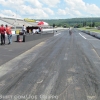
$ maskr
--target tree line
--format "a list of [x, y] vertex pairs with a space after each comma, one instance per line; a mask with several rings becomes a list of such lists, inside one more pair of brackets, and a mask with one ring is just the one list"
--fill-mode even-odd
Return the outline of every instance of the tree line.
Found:
[[92, 18], [78, 18], [64, 19], [47, 19], [43, 20], [45, 19], [42, 20], [46, 22], [48, 23], [49, 23], [49, 25], [53, 26], [51, 25], [55, 24], [55, 26], [60, 27], [72, 27], [70, 26], [75, 27], [82, 27], [87, 26], [92, 27], [96, 27], [100, 26], [100, 18], [98, 17], [94, 18], [90, 17]]

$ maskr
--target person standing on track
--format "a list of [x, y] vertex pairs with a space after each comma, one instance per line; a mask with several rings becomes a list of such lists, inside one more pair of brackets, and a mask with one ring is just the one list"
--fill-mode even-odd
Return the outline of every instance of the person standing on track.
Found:
[[1, 40], [1, 45], [5, 45], [5, 26], [4, 28], [3, 23], [0, 28]]
[[7, 27], [9, 26], [7, 24], [5, 30], [6, 28], [6, 34], [8, 35], [8, 39], [9, 43], [7, 44], [11, 44], [12, 42], [12, 34], [11, 27]]
[[73, 34], [72, 33], [72, 31], [70, 27], [69, 29], [69, 35]]
[[26, 33], [26, 28], [24, 24], [22, 28], [23, 35], [27, 34]]

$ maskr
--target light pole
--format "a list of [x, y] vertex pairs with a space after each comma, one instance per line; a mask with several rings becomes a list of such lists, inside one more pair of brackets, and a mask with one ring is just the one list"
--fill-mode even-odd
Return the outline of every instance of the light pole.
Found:
[[92, 27], [92, 13], [91, 15], [91, 29]]
[[16, 28], [17, 18], [17, 11], [16, 9], [15, 21], [15, 30], [16, 32]]

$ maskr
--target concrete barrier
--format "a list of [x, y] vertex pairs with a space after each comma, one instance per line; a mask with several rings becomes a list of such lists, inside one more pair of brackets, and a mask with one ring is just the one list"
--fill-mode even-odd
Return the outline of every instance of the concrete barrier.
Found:
[[100, 33], [95, 33], [95, 37], [100, 39]]
[[93, 36], [96, 36], [96, 33], [95, 32], [91, 32], [92, 37]]
[[[36, 40], [43, 38], [51, 37], [55, 35], [52, 33], [50, 34], [34, 34], [24, 35], [24, 38], [23, 35], [16, 35], [16, 42], [25, 42]], [[24, 40], [25, 41], [23, 41], [23, 40]]]
[[98, 33], [93, 32], [94, 34], [93, 35], [98, 38], [97, 35]]
[[14, 32], [16, 31], [12, 31], [12, 34], [15, 35], [16, 35], [16, 41], [17, 42], [19, 42], [25, 40], [24, 42], [36, 40], [42, 38], [49, 37], [50, 36], [54, 36], [54, 33], [60, 31], [58, 30], [63, 30], [67, 28], [56, 28], [55, 27], [54, 32], [53, 34], [53, 29], [47, 29], [41, 30], [43, 31], [39, 34], [31, 33], [33, 34], [26, 34], [24, 38], [23, 39], [23, 35], [19, 35], [17, 36], [18, 35]]
[[87, 31], [86, 30], [82, 30], [80, 31], [90, 35], [100, 39], [100, 33]]
[[86, 33], [90, 35], [90, 31], [85, 31]]
[[90, 32], [90, 36], [91, 35], [97, 38], [100, 38], [100, 34], [96, 32]]
[[93, 32], [90, 32], [90, 35], [93, 35]]

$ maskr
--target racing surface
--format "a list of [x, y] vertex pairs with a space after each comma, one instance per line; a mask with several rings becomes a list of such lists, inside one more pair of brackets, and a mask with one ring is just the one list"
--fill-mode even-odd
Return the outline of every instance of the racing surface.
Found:
[[69, 35], [68, 29], [60, 32], [55, 33], [54, 36], [50, 37], [49, 39], [38, 44], [33, 47], [24, 53], [12, 59], [8, 62], [0, 66], [0, 100], [100, 100], [100, 40], [97, 39], [79, 31], [75, 29], [72, 30], [72, 35]]
[[[51, 34], [38, 34], [30, 35], [30, 37], [26, 36], [29, 37], [25, 39], [25, 42], [16, 42], [17, 38], [17, 36], [15, 35], [13, 35], [12, 40], [12, 44], [10, 45], [8, 45], [8, 39], [6, 36], [6, 44], [4, 45], [0, 45], [0, 65], [4, 64], [5, 63], [19, 55], [30, 49], [41, 42], [46, 40], [53, 36], [53, 33], [49, 33]], [[24, 37], [20, 36], [21, 40], [23, 40], [23, 38]], [[32, 39], [33, 37], [33, 41]]]

